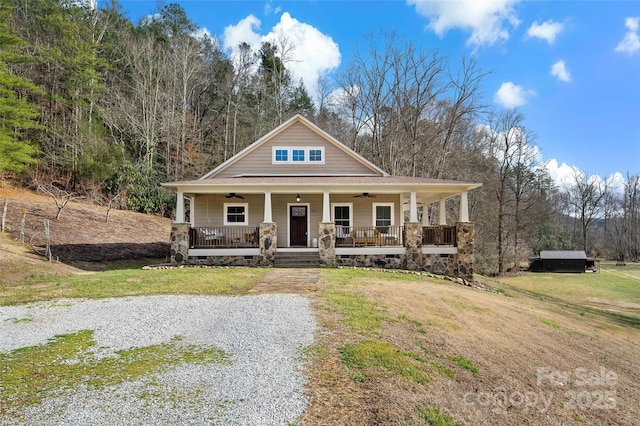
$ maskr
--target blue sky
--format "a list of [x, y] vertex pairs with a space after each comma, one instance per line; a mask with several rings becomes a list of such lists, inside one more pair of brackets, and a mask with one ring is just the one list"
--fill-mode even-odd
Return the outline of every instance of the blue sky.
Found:
[[[615, 1], [568, 0], [560, 1], [480, 0], [440, 1], [402, 0], [390, 1], [355, 0], [347, 1], [313, 0], [281, 1], [179, 0], [189, 18], [223, 46], [230, 49], [242, 40], [256, 46], [277, 34], [284, 34], [296, 44], [295, 74], [304, 80], [312, 94], [318, 77], [335, 75], [347, 64], [354, 45], [363, 41], [363, 36], [383, 29], [396, 31], [399, 36], [428, 48], [437, 48], [454, 60], [465, 54], [475, 53], [483, 70], [492, 72], [485, 80], [483, 91], [485, 102], [495, 107], [517, 107], [525, 116], [525, 126], [537, 135], [536, 142], [551, 173], [558, 181], [569, 174], [572, 167], [603, 177], [618, 173], [640, 173], [640, 0]], [[134, 21], [155, 12], [161, 2], [141, 0], [121, 0], [123, 13]]]

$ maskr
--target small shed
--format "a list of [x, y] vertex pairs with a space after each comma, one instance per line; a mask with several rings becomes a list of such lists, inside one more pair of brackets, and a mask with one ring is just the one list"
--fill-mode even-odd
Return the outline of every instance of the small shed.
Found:
[[572, 273], [597, 272], [596, 259], [587, 257], [585, 251], [544, 251], [543, 249], [538, 257], [530, 258], [529, 271], [534, 272], [565, 272]]

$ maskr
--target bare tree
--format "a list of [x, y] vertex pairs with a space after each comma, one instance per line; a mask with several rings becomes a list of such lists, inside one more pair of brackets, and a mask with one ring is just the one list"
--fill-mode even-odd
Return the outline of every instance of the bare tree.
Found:
[[61, 185], [54, 182], [50, 182], [52, 183], [44, 184], [36, 183], [39, 191], [44, 193], [49, 196], [54, 200], [57, 210], [55, 218], [57, 220], [59, 220], [62, 211], [67, 205], [70, 201], [78, 199], [83, 198], [83, 197], [68, 191]]
[[601, 180], [597, 175], [589, 175], [585, 172], [575, 169], [572, 175], [572, 181], [566, 189], [572, 213], [576, 218], [580, 227], [580, 242], [584, 250], [588, 251], [591, 247], [588, 240], [588, 234], [595, 221], [603, 216], [604, 201], [610, 185], [610, 179]]

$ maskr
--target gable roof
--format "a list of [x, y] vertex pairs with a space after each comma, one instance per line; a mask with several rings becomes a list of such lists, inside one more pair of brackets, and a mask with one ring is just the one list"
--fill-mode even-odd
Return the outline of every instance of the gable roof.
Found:
[[247, 147], [200, 178], [199, 180], [204, 180], [213, 178], [225, 169], [238, 162], [257, 149], [296, 123], [300, 123], [318, 135], [327, 142], [333, 145], [374, 173], [384, 176], [389, 176], [389, 174], [372, 163], [321, 129], [309, 120], [299, 114], [297, 114], [280, 125]]
[[540, 251], [540, 259], [573, 259], [584, 260], [588, 258], [584, 250], [578, 251]]

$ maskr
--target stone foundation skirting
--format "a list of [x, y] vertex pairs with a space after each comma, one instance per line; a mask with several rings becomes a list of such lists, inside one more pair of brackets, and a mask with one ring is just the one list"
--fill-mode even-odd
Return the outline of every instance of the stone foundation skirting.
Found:
[[[329, 222], [319, 224], [319, 240], [318, 255], [322, 266], [329, 267], [342, 266], [422, 271], [473, 281], [474, 248], [474, 223], [464, 222], [457, 223], [457, 254], [422, 254], [422, 226], [417, 223], [405, 223], [405, 254], [363, 254], [335, 255], [335, 225]], [[260, 255], [200, 256], [189, 256], [189, 223], [173, 223], [171, 234], [171, 264], [207, 265], [212, 266], [273, 266], [277, 249], [277, 225], [273, 223], [260, 223]]]
[[189, 265], [223, 266], [263, 266], [263, 256], [190, 256], [185, 263]]

